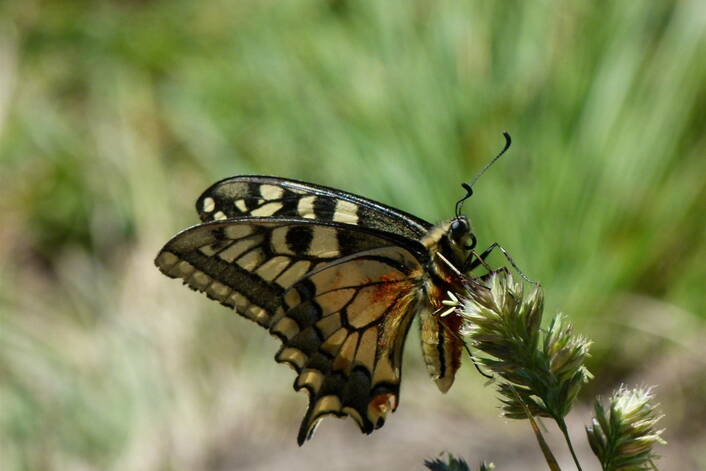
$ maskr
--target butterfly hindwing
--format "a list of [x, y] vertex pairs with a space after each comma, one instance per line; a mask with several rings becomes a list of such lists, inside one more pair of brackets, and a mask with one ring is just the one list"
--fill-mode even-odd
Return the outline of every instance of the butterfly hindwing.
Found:
[[203, 222], [247, 216], [308, 219], [323, 223], [330, 222], [348, 224], [395, 234], [411, 239], [418, 239], [431, 227], [429, 223], [412, 215], [360, 196], [334, 189], [297, 181], [265, 176], [237, 176], [220, 181], [213, 185], [197, 199], [196, 208]]
[[301, 425], [298, 440], [300, 444], [310, 437], [320, 419], [326, 415], [352, 416], [365, 434], [383, 425], [386, 415], [397, 407], [401, 374], [402, 350], [406, 334], [419, 302], [422, 268], [417, 259], [405, 248], [389, 246], [370, 250], [340, 259], [310, 273], [287, 290], [284, 296], [284, 313], [274, 321], [270, 331], [284, 342], [275, 360], [289, 364], [299, 373], [294, 385], [296, 390], [305, 389], [309, 392], [309, 407]]

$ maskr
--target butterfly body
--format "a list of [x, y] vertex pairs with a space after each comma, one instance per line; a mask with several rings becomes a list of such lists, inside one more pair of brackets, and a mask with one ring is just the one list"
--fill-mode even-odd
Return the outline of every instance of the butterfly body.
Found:
[[156, 264], [165, 275], [181, 279], [189, 286], [263, 326], [283, 343], [275, 359], [290, 366], [298, 373], [293, 388], [309, 392], [309, 406], [297, 437], [300, 444], [309, 438], [324, 415], [352, 416], [365, 434], [383, 425], [386, 415], [397, 408], [404, 342], [414, 317], [419, 318], [424, 361], [441, 391], [447, 392], [459, 367], [462, 345], [458, 335], [460, 323], [455, 313], [441, 318], [438, 312], [448, 291], [459, 292], [472, 234], [468, 220], [461, 215], [435, 226], [407, 213], [343, 191], [297, 181], [265, 176], [238, 176], [218, 182], [204, 192], [195, 205], [203, 222], [174, 236], [157, 255]]

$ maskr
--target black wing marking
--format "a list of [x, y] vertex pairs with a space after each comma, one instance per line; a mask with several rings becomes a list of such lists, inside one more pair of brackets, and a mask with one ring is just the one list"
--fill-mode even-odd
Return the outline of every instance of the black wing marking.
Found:
[[433, 226], [428, 222], [402, 211], [360, 196], [331, 188], [303, 182], [275, 177], [246, 175], [233, 177], [217, 182], [205, 191], [197, 200], [196, 208], [203, 222], [246, 216], [311, 219], [322, 222], [336, 222], [349, 224], [394, 234], [411, 239], [418, 239]]

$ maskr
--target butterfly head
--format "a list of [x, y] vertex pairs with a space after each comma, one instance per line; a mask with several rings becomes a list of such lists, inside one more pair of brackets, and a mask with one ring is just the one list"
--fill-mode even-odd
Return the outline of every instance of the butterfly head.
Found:
[[464, 202], [473, 195], [472, 187], [465, 183], [461, 183], [466, 193], [456, 204], [454, 218], [442, 224], [442, 236], [439, 241], [441, 252], [451, 263], [461, 271], [468, 257], [468, 253], [476, 247], [476, 238], [471, 229], [471, 225], [469, 219], [460, 213]]
[[440, 246], [442, 253], [453, 265], [461, 270], [468, 256], [469, 251], [473, 250], [476, 245], [476, 238], [472, 231], [469, 219], [465, 216], [459, 215], [447, 222], [448, 226], [442, 238]]
[[440, 263], [434, 258], [438, 255], [433, 255], [435, 269], [442, 278], [453, 277], [452, 272], [462, 272], [469, 253], [476, 246], [476, 238], [471, 229], [470, 222], [466, 216], [460, 215], [443, 222], [434, 227], [422, 238], [422, 242], [427, 248], [431, 254], [438, 254], [444, 262]]
[[461, 248], [464, 252], [472, 250], [475, 246], [477, 241], [475, 236], [471, 230], [470, 223], [466, 216], [459, 216], [451, 220], [448, 236], [451, 245]]

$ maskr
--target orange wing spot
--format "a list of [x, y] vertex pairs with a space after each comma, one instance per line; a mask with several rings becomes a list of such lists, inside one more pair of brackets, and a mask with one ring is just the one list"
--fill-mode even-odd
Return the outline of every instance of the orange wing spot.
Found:
[[409, 283], [399, 282], [382, 282], [378, 279], [376, 283], [365, 287], [359, 290], [354, 300], [347, 308], [347, 319], [351, 326], [355, 328], [361, 328], [377, 320], [382, 316], [394, 310], [397, 303], [399, 303], [400, 294], [413, 289]]
[[374, 280], [380, 283], [373, 286], [371, 296], [373, 302], [392, 302], [397, 297], [401, 290], [405, 289], [409, 289], [408, 283], [402, 283], [398, 275], [394, 274], [397, 272], [391, 272], [393, 273], [382, 275], [378, 280]]
[[364, 260], [352, 260], [323, 269], [317, 273], [313, 274], [310, 278], [317, 286], [325, 286], [327, 290], [333, 290], [342, 288], [353, 287], [380, 281], [384, 276], [387, 281], [400, 281], [405, 278], [404, 274], [395, 271], [387, 264], [379, 261], [363, 259]]
[[385, 416], [396, 409], [396, 398], [394, 394], [386, 393], [385, 394], [381, 394], [373, 398], [369, 403], [367, 413], [368, 417], [374, 425], [375, 429], [380, 427], [384, 424]]
[[371, 401], [370, 406], [381, 415], [384, 416], [389, 412], [395, 410], [397, 405], [396, 402], [396, 395], [388, 393], [386, 394], [381, 394], [375, 397]]

